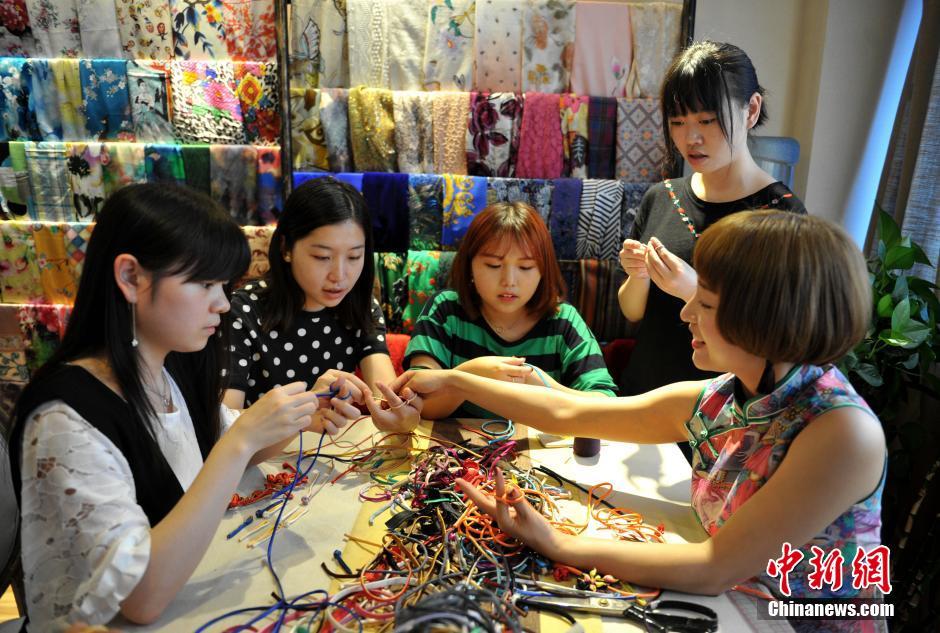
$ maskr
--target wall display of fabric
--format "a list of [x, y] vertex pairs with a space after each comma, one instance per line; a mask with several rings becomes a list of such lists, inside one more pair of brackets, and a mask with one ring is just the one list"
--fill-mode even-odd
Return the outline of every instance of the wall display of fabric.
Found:
[[416, 250], [441, 250], [444, 183], [443, 176], [430, 174], [413, 174], [409, 176], [408, 191], [409, 235], [409, 249]]
[[227, 59], [228, 49], [226, 42], [226, 25], [222, 14], [221, 3], [217, 0], [170, 0], [173, 32], [174, 56], [180, 59], [207, 60]]
[[102, 149], [101, 161], [103, 168], [103, 175], [106, 197], [123, 187], [129, 184], [147, 182], [145, 167], [145, 145], [137, 143], [105, 143]]
[[520, 137], [519, 133], [524, 111], [524, 101], [522, 96], [509, 92], [488, 93], [484, 92], [471, 92], [470, 97], [470, 115], [466, 133], [467, 171], [470, 175], [489, 177], [512, 177], [515, 173]]
[[106, 197], [104, 182], [104, 174], [101, 162], [103, 143], [90, 142], [92, 143], [68, 143], [66, 147], [68, 176], [72, 195], [72, 204], [74, 211], [74, 220], [94, 223]]
[[479, 91], [508, 92], [520, 90], [522, 65], [522, 27], [525, 5], [515, 0], [477, 0], [475, 21], [476, 29], [474, 44], [474, 89]]
[[32, 199], [26, 162], [24, 142], [2, 142], [0, 146], [0, 201], [3, 220], [23, 220], [28, 218], [29, 209], [32, 204]]
[[588, 138], [589, 134], [589, 97], [572, 94], [562, 94], [560, 98], [560, 109], [562, 140], [564, 159], [563, 175], [582, 179], [587, 177], [587, 163], [589, 148]]
[[618, 338], [625, 338], [631, 334], [631, 326], [621, 314], [617, 297], [617, 292], [625, 278], [625, 274], [617, 261], [589, 259], [580, 260], [560, 260], [559, 264], [568, 289], [568, 300], [578, 311], [599, 342], [606, 343]]
[[174, 144], [147, 144], [144, 149], [145, 165], [145, 173], [148, 182], [163, 182], [181, 185], [185, 185], [185, 168], [181, 146]]
[[30, 138], [37, 140], [53, 141], [62, 139], [62, 129], [57, 92], [49, 61], [45, 59], [28, 59], [23, 69], [21, 78], [28, 91], [27, 127]]
[[221, 204], [240, 225], [255, 225], [260, 223], [257, 211], [257, 179], [258, 157], [256, 148], [251, 146], [211, 145], [210, 150], [210, 176], [212, 197]]
[[178, 60], [170, 63], [173, 122], [179, 139], [189, 142], [240, 144], [244, 143], [243, 119], [239, 100], [235, 93], [233, 64], [229, 62], [182, 61]]
[[473, 78], [473, 61], [475, 29], [474, 24], [476, 0], [431, 0], [427, 16], [427, 32], [423, 60], [424, 90], [466, 91], [471, 87]]
[[469, 94], [464, 92], [435, 92], [432, 96], [432, 111], [434, 142], [434, 172], [462, 175], [467, 174], [466, 136], [470, 107]]
[[394, 172], [397, 167], [397, 157], [394, 138], [394, 114], [392, 94], [390, 90], [357, 86], [349, 91], [348, 115], [353, 164], [357, 171]]
[[402, 314], [402, 332], [410, 334], [413, 330], [414, 324], [429, 300], [442, 289], [446, 288], [449, 272], [452, 266], [455, 253], [438, 251], [408, 251], [405, 273], [408, 291], [408, 299]]
[[388, 3], [387, 10], [388, 33], [393, 34], [388, 43], [388, 75], [389, 87], [393, 90], [421, 90], [424, 84], [423, 62], [428, 26], [428, 0], [395, 0]]
[[27, 371], [33, 372], [46, 363], [58, 347], [65, 330], [71, 311], [71, 306], [63, 305], [21, 305], [15, 307], [17, 320], [23, 339], [27, 341], [26, 354]]
[[118, 28], [115, 4], [112, 0], [77, 0], [78, 21], [82, 48], [82, 56], [90, 58], [123, 58], [123, 53], [120, 34]]
[[624, 183], [623, 206], [621, 221], [621, 241], [630, 237], [637, 213], [646, 191], [655, 183], [645, 182], [643, 183]]
[[408, 300], [407, 281], [405, 275], [407, 253], [380, 253], [375, 253], [376, 275], [380, 283], [380, 302], [388, 331], [402, 332], [402, 316]]
[[408, 188], [409, 178], [408, 174], [364, 173], [362, 183], [362, 193], [368, 206], [372, 220], [372, 231], [376, 251], [407, 251], [409, 226], [408, 213]]
[[349, 145], [348, 100], [348, 90], [340, 88], [322, 88], [320, 98], [320, 121], [326, 146], [329, 169], [335, 172], [351, 171], [353, 167]]
[[562, 176], [564, 165], [564, 154], [562, 134], [559, 95], [553, 94], [531, 92], [525, 94], [525, 107], [521, 125], [519, 147], [516, 168], [516, 175], [521, 178], [557, 178]]
[[279, 143], [280, 123], [277, 63], [271, 62], [236, 62], [234, 66], [236, 93], [240, 101], [246, 140], [248, 144], [273, 145]]
[[[20, 350], [0, 349], [0, 415], [8, 420], [21, 391], [29, 379], [25, 349], [25, 344]], [[11, 389], [14, 385], [19, 385], [19, 389]]]
[[0, 57], [30, 57], [38, 54], [38, 47], [32, 31], [25, 0], [7, 0], [0, 5]]
[[610, 179], [614, 177], [614, 171], [616, 151], [616, 139], [618, 107], [616, 98], [608, 97], [590, 97], [588, 112], [588, 142], [587, 177], [598, 179]]
[[659, 90], [670, 62], [679, 49], [682, 4], [671, 2], [645, 2], [630, 4], [633, 39], [633, 63], [635, 82], [631, 82], [631, 89], [627, 96], [638, 97], [655, 97], [659, 95]]
[[45, 302], [56, 304], [73, 304], [77, 290], [77, 276], [72, 265], [72, 259], [67, 255], [64, 235], [67, 224], [34, 224], [32, 234], [40, 277], [39, 278]]
[[571, 74], [571, 92], [593, 96], [620, 97], [625, 96], [626, 85], [633, 58], [631, 10], [637, 4], [611, 3], [597, 1], [579, 0], [578, 4], [573, 66]]
[[26, 0], [26, 6], [33, 33], [37, 43], [37, 52], [42, 58], [82, 57], [82, 46], [78, 20], [78, 12], [76, 0]]
[[345, 87], [349, 85], [349, 72], [346, 17], [346, 3], [333, 0], [292, 0], [290, 68], [292, 87], [307, 88]]
[[71, 264], [75, 273], [76, 279], [80, 279], [89, 240], [95, 225], [89, 222], [76, 222], [63, 225], [67, 257], [71, 260]]
[[387, 2], [372, 0], [346, 0], [350, 86], [364, 86], [376, 88], [389, 88], [389, 61], [388, 57], [389, 37]]
[[398, 166], [398, 171], [404, 173], [429, 173], [434, 171], [434, 154], [432, 104], [432, 95], [426, 92], [408, 91], [397, 91], [393, 93], [394, 129]]
[[487, 205], [487, 179], [482, 177], [466, 176], [451, 174], [443, 174], [442, 223], [441, 244], [443, 249], [450, 248], [455, 250], [473, 219]]
[[576, 0], [528, 0], [525, 7], [523, 30], [523, 62], [521, 80], [522, 90], [526, 92], [560, 93], [568, 89], [574, 54], [576, 27]]
[[314, 169], [325, 170], [329, 169], [329, 161], [327, 148], [325, 142], [324, 130], [320, 120], [321, 102], [324, 92], [311, 88], [291, 88], [290, 94], [291, 114], [292, 165], [295, 170], [309, 170]]
[[61, 142], [26, 142], [25, 149], [30, 186], [38, 220], [54, 222], [70, 221], [74, 216], [71, 196], [65, 147]]
[[524, 202], [534, 207], [548, 226], [550, 222], [553, 182], [549, 180], [533, 179], [501, 178], [488, 178], [487, 183], [487, 205], [496, 202]]
[[25, 59], [19, 58], [0, 58], [0, 117], [2, 117], [2, 140], [15, 140], [28, 138], [28, 113], [27, 104], [28, 86], [24, 84], [23, 79]]
[[24, 222], [1, 222], [0, 227], [0, 237], [3, 243], [4, 257], [0, 262], [0, 282], [2, 282], [2, 298], [5, 303], [34, 303], [42, 300], [42, 288], [39, 281], [40, 277], [30, 223]]
[[210, 163], [209, 144], [189, 144], [181, 146], [186, 186], [211, 196]]
[[251, 260], [243, 281], [262, 278], [268, 271], [270, 266], [268, 256], [271, 237], [275, 227], [271, 226], [246, 226], [241, 228], [246, 236], [251, 254]]
[[131, 141], [135, 140], [134, 129], [127, 79], [126, 64], [125, 60], [94, 60], [82, 59], [79, 66], [82, 90], [85, 108], [85, 126], [92, 139], [103, 140], [118, 140]]
[[577, 255], [577, 231], [582, 191], [582, 180], [575, 178], [554, 179], [552, 193], [549, 229], [556, 252], [556, 256], [560, 259], [575, 259]]
[[281, 181], [282, 174], [281, 155], [280, 148], [258, 147], [257, 152], [258, 161], [257, 168], [257, 202], [260, 221], [265, 224], [271, 224], [275, 223], [283, 208], [283, 193]]
[[274, 0], [225, 0], [222, 4], [222, 14], [226, 32], [227, 57], [236, 61], [253, 61], [257, 62], [274, 61], [277, 55]]
[[616, 259], [622, 245], [620, 226], [623, 196], [623, 187], [621, 182], [613, 180], [598, 180], [590, 179], [583, 181], [581, 203], [579, 212], [576, 250], [578, 258]]
[[169, 70], [166, 62], [147, 60], [129, 60], [127, 64], [127, 80], [136, 140], [143, 142], [175, 140], [175, 131], [171, 119], [170, 94], [168, 90], [169, 82]]
[[641, 182], [658, 181], [662, 176], [662, 167], [665, 156], [665, 144], [662, 131], [662, 114], [659, 99], [630, 99], [622, 98], [618, 100], [616, 159], [616, 179], [632, 182]]
[[114, 0], [121, 45], [126, 59], [149, 60], [169, 60], [173, 58], [173, 43], [169, 0]]
[[70, 58], [50, 60], [49, 65], [56, 89], [63, 140], [81, 140], [87, 138], [88, 133], [85, 127], [85, 123], [82, 88], [80, 75], [79, 60]]

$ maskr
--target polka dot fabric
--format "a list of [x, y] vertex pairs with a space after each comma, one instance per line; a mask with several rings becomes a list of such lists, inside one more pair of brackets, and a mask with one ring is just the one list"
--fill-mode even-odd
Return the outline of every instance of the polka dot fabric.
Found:
[[374, 332], [370, 334], [358, 329], [349, 328], [340, 323], [334, 310], [328, 308], [315, 312], [302, 311], [294, 320], [290, 331], [278, 331], [262, 332], [261, 323], [262, 313], [266, 292], [264, 281], [248, 284], [234, 294], [232, 300], [233, 326], [231, 339], [232, 367], [229, 388], [245, 391], [245, 407], [249, 406], [269, 390], [277, 386], [300, 380], [312, 386], [319, 376], [331, 369], [353, 372], [363, 357], [377, 353], [389, 353], [385, 340], [386, 328], [379, 304], [373, 298], [372, 313]]

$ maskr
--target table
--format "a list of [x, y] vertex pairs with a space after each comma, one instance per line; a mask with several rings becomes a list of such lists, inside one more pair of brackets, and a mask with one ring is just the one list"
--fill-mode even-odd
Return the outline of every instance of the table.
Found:
[[[598, 457], [590, 458], [574, 457], [570, 448], [542, 448], [535, 430], [525, 429], [531, 461], [545, 465], [564, 476], [587, 485], [609, 481], [616, 491], [609, 501], [641, 513], [648, 524], [665, 523], [667, 542], [701, 542], [708, 536], [690, 509], [690, 468], [676, 445], [641, 445], [605, 442]], [[118, 617], [111, 625], [125, 631], [193, 631], [218, 615], [244, 607], [270, 604], [275, 584], [265, 564], [265, 548], [246, 549], [245, 544], [225, 537], [260, 505], [227, 512], [205, 556], [188, 582], [156, 623], [138, 627]], [[342, 549], [350, 565], [358, 564], [355, 543], [345, 544], [344, 535], [380, 505], [358, 501], [358, 490], [369, 480], [363, 475], [348, 475], [333, 485], [325, 485], [310, 502], [310, 511], [287, 530], [279, 531], [271, 552], [288, 598], [315, 589], [331, 589], [331, 580], [319, 566], [323, 560], [335, 568], [333, 550]], [[718, 613], [721, 632], [791, 630], [783, 621], [757, 621], [741, 613], [757, 606], [739, 594], [732, 599], [728, 594], [711, 597], [664, 592], [664, 596], [706, 604]], [[280, 470], [281, 459], [248, 469], [240, 484], [239, 495], [261, 487], [265, 473]], [[620, 620], [591, 618], [585, 620], [585, 631], [643, 631], [638, 627]], [[374, 430], [367, 420], [353, 426], [345, 439], [364, 439]], [[567, 630], [567, 624], [550, 616], [544, 616], [540, 627], [542, 633]], [[322, 474], [314, 489], [339, 473], [322, 460], [314, 468]], [[210, 628], [214, 633], [248, 620], [242, 615]], [[306, 432], [303, 437], [304, 449], [315, 447], [319, 437]], [[424, 421], [419, 429], [429, 432], [431, 423]], [[288, 450], [297, 451], [296, 442]], [[357, 555], [365, 561], [365, 551]]]

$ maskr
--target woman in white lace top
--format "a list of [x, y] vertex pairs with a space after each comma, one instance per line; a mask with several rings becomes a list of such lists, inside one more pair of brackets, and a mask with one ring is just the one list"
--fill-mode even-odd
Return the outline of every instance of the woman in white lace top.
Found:
[[[362, 402], [367, 387], [349, 373], [308, 390], [302, 381], [274, 389], [239, 415], [221, 405], [228, 351], [227, 318], [230, 284], [246, 271], [250, 252], [240, 228], [209, 198], [180, 187], [150, 184], [125, 186], [105, 203], [90, 241], [74, 309], [60, 349], [35, 375], [18, 402], [11, 444], [22, 512], [22, 551], [30, 631], [62, 631], [73, 621], [104, 624], [120, 613], [133, 622], [148, 623], [157, 619], [199, 564], [246, 466], [275, 454], [302, 429], [322, 432], [325, 419], [340, 427], [359, 414], [350, 401]], [[318, 398], [314, 393], [337, 389], [338, 398]]]

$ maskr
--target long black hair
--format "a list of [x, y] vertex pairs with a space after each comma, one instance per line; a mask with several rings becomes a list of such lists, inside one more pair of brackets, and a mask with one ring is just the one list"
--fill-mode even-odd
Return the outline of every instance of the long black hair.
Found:
[[[758, 82], [756, 71], [748, 55], [740, 48], [732, 44], [704, 40], [693, 43], [674, 58], [664, 78], [661, 91], [663, 130], [668, 150], [667, 167], [675, 165], [679, 157], [678, 151], [671, 139], [668, 118], [696, 112], [712, 111], [716, 113], [719, 126], [730, 146], [734, 140], [730, 117], [734, 108], [746, 106], [754, 92], [764, 96], [765, 90]], [[768, 119], [766, 104], [762, 103], [758, 119], [753, 127], [757, 128]]]
[[308, 181], [294, 189], [286, 201], [270, 243], [269, 252], [270, 268], [265, 278], [267, 295], [262, 312], [262, 331], [267, 332], [274, 330], [287, 330], [304, 305], [305, 293], [294, 278], [289, 263], [283, 258], [297, 242], [318, 228], [351, 220], [361, 227], [365, 238], [362, 273], [351, 290], [336, 307], [337, 315], [343, 325], [368, 332], [374, 329], [371, 312], [374, 272], [372, 222], [364, 197], [353, 186], [330, 177], [320, 177]]
[[[69, 361], [101, 354], [106, 358], [134, 418], [128, 422], [155, 437], [152, 422], [155, 412], [143, 388], [140, 356], [130, 344], [133, 338], [131, 309], [115, 280], [114, 261], [119, 254], [132, 254], [144, 269], [152, 273], [154, 281], [152, 292], [156, 292], [160, 278], [182, 274], [189, 281], [229, 281], [225, 294], [230, 294], [230, 284], [244, 274], [251, 259], [246, 238], [237, 224], [208, 196], [181, 186], [161, 183], [128, 185], [110, 196], [103, 206], [89, 241], [74, 307], [60, 347], [34, 375], [19, 399], [20, 403], [34, 401], [45, 377]], [[220, 433], [220, 406], [225, 378], [222, 370], [228, 368], [228, 339], [229, 321], [223, 313], [222, 325], [203, 350], [187, 353], [171, 352], [164, 362], [184, 396], [198, 437], [214, 442]], [[14, 414], [17, 425], [22, 425], [30, 411], [16, 410]]]

